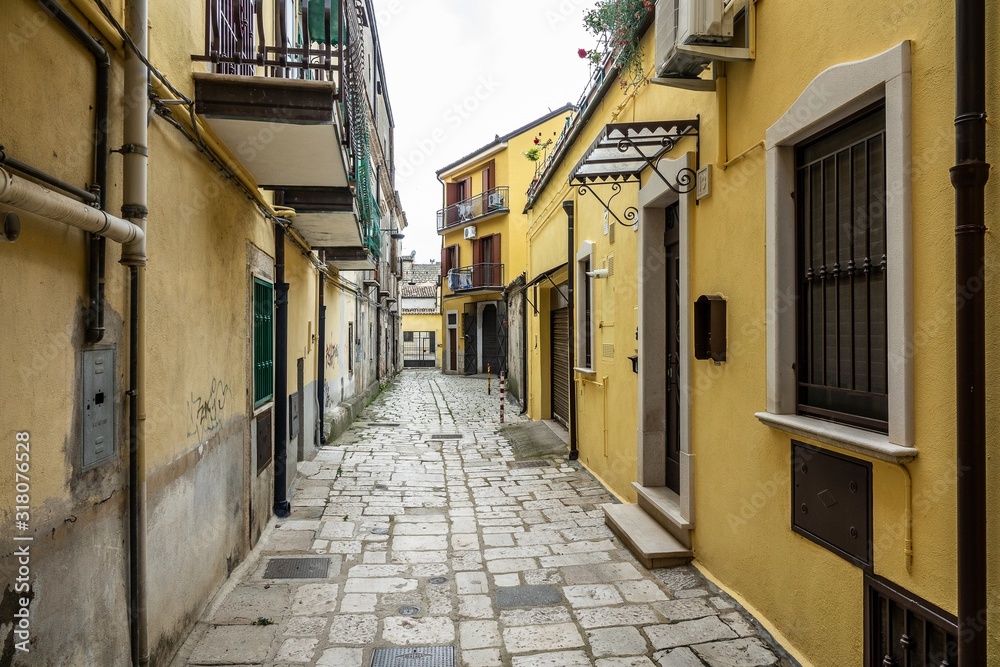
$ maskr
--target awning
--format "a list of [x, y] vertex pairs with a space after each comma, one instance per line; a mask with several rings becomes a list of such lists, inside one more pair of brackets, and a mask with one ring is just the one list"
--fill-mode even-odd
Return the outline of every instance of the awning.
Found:
[[571, 172], [570, 183], [574, 185], [585, 185], [590, 183], [639, 181], [641, 172], [648, 167], [656, 168], [660, 159], [672, 150], [678, 141], [685, 137], [699, 137], [699, 119], [608, 124]]

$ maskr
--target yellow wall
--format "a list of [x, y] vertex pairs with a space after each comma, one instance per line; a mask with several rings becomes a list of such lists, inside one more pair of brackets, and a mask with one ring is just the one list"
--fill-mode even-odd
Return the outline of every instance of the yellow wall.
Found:
[[408, 314], [404, 313], [402, 320], [402, 331], [407, 332], [434, 331], [436, 338], [436, 348], [435, 355], [437, 368], [442, 368], [442, 363], [444, 351], [445, 341], [442, 331], [442, 325], [443, 321], [441, 315], [437, 314]]
[[[647, 86], [615, 116], [622, 94], [614, 85], [577, 142], [572, 146], [530, 212], [528, 280], [566, 261], [566, 221], [560, 202], [568, 198], [577, 201], [577, 241], [594, 240], [598, 259], [609, 249], [602, 234], [599, 205], [566, 187], [568, 174], [605, 122], [701, 117], [701, 163], [715, 163], [713, 195], [694, 208], [691, 219], [690, 295], [722, 293], [728, 301], [729, 360], [719, 367], [692, 358], [692, 447], [694, 455], [694, 548], [698, 564], [750, 604], [806, 662], [825, 667], [861, 664], [863, 633], [863, 571], [790, 531], [789, 435], [764, 426], [753, 415], [766, 408], [765, 171], [763, 150], [757, 149], [723, 172], [718, 166], [718, 125], [715, 95]], [[730, 159], [752, 147], [819, 73], [836, 64], [876, 55], [907, 39], [912, 40], [913, 265], [917, 459], [908, 466], [913, 482], [913, 563], [908, 568], [902, 538], [906, 476], [898, 466], [873, 459], [875, 573], [954, 613], [956, 605], [954, 318], [954, 193], [947, 173], [954, 160], [952, 3], [881, 5], [852, 0], [835, 6], [818, 2], [758, 4], [757, 61], [727, 65], [729, 87], [727, 152]], [[615, 363], [598, 358], [597, 381], [608, 375], [614, 402], [607, 458], [603, 454], [601, 388], [578, 382], [580, 459], [617, 494], [631, 500], [630, 482], [636, 480], [635, 385], [627, 359], [627, 333], [634, 333], [635, 290], [624, 287], [616, 297]], [[531, 417], [548, 417], [546, 349], [534, 343], [546, 340], [546, 289], [540, 289], [541, 315], [530, 318]], [[638, 276], [632, 232], [619, 228], [614, 246], [618, 274]], [[990, 563], [1000, 563], [997, 468], [991, 461]], [[997, 279], [997, 241], [987, 238], [987, 284]], [[1000, 187], [995, 176], [988, 186], [987, 212], [1000, 206]], [[1000, 46], [994, 31], [990, 37], [990, 65], [1000, 72]], [[991, 625], [992, 659], [998, 659], [1000, 622], [994, 613]], [[633, 184], [617, 199], [618, 212], [637, 201]], [[1000, 358], [995, 336], [989, 335], [989, 371]], [[992, 564], [990, 594], [1000, 594], [1000, 572]], [[988, 332], [998, 329], [997, 308], [988, 307]], [[990, 85], [990, 111], [1000, 102], [1000, 86]], [[653, 47], [651, 30], [644, 41], [648, 66]], [[995, 427], [990, 429], [989, 450], [1000, 446]], [[1000, 7], [990, 7], [992, 25], [1000, 24]], [[597, 302], [611, 281], [598, 281]], [[995, 144], [990, 147], [990, 162], [1000, 161]], [[995, 392], [990, 392], [990, 414], [995, 414]], [[672, 157], [694, 147], [681, 145]]]

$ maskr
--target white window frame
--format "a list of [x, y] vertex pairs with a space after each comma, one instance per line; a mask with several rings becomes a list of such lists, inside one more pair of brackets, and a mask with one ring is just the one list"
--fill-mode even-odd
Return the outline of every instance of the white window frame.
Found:
[[[911, 247], [912, 185], [909, 170], [911, 163], [911, 73], [909, 40], [869, 59], [832, 66], [815, 78], [786, 113], [766, 131], [767, 345], [767, 411], [756, 415], [761, 421], [780, 430], [871, 457], [899, 463], [915, 459], [917, 452], [913, 444], [912, 251]], [[796, 335], [796, 276], [795, 145], [882, 100], [886, 111], [886, 194], [888, 395], [889, 409], [888, 435], [797, 414]]]
[[[576, 365], [575, 371], [590, 373], [595, 373], [596, 359], [596, 334], [594, 324], [596, 314], [594, 310], [594, 278], [586, 274], [588, 262], [592, 273], [595, 269], [594, 261], [595, 243], [588, 241], [583, 241], [580, 245], [576, 258], [577, 264], [577, 284], [574, 307], [575, 313]], [[585, 367], [582, 363], [586, 356], [586, 327], [590, 328], [590, 365]], [[583, 287], [584, 281], [590, 281], [589, 298], [589, 304], [585, 303], [587, 291]], [[588, 322], [586, 316], [588, 304], [591, 316]]]

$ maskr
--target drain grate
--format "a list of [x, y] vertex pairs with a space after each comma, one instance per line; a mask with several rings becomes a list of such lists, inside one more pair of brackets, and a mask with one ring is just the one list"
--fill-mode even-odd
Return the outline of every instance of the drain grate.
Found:
[[398, 423], [379, 422], [371, 422], [367, 425], [370, 427], [398, 427], [402, 424]]
[[550, 462], [543, 460], [539, 460], [535, 461], [520, 461], [514, 462], [510, 464], [512, 468], [539, 468], [548, 467], [551, 465]]
[[463, 436], [460, 434], [430, 434], [429, 438], [433, 440], [461, 440]]
[[451, 646], [424, 646], [420, 647], [388, 648], [375, 648], [372, 659], [371, 667], [455, 667], [455, 649]]
[[329, 558], [274, 558], [269, 560], [264, 575], [264, 579], [327, 579], [330, 560]]

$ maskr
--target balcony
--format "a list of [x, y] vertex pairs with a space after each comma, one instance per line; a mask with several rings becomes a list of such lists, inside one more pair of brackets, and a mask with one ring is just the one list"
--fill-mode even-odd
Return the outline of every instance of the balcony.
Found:
[[331, 267], [340, 271], [370, 271], [376, 268], [378, 264], [378, 259], [372, 251], [364, 247], [338, 247], [324, 249], [326, 263]]
[[492, 216], [509, 213], [509, 186], [499, 186], [472, 197], [459, 202], [439, 211], [437, 215], [437, 228], [439, 233], [452, 229], [459, 228], [468, 224], [486, 219]]
[[482, 291], [502, 291], [505, 287], [503, 264], [487, 264], [483, 263], [457, 269], [449, 270], [447, 276], [447, 284], [452, 293], [460, 293]]
[[[211, 71], [194, 73], [196, 110], [262, 188], [275, 191], [275, 203], [297, 209], [295, 225], [312, 248], [361, 248], [366, 245], [366, 229], [371, 226], [367, 189], [358, 186], [369, 181], [370, 146], [361, 141], [368, 138], [368, 118], [361, 112], [367, 95], [363, 72], [357, 68], [363, 60], [363, 35], [357, 3], [334, 0], [328, 13], [324, 3], [303, 3], [301, 10], [285, 0], [206, 0], [207, 31], [204, 55], [192, 55], [193, 61], [206, 63]], [[357, 201], [365, 189], [365, 201]]]

